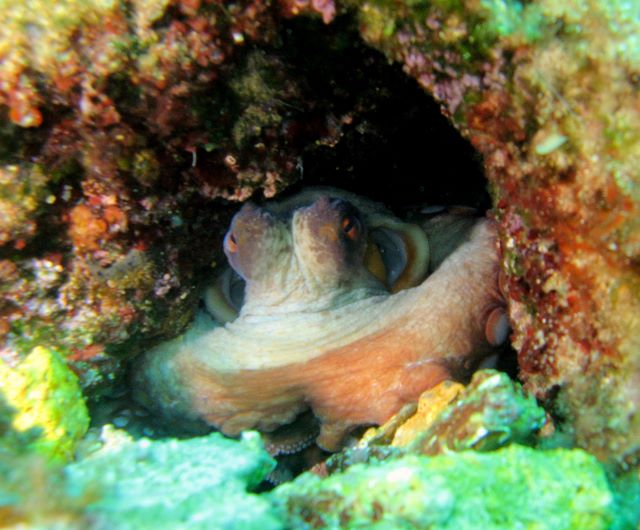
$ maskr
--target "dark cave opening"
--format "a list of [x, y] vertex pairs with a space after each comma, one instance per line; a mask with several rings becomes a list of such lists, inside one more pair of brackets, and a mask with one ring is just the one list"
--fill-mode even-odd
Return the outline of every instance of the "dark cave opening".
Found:
[[328, 27], [316, 20], [296, 19], [287, 23], [282, 32], [282, 48], [286, 53], [286, 59], [312, 90], [317, 99], [329, 108], [340, 128], [340, 139], [335, 145], [317, 145], [307, 148], [299, 163], [299, 181], [287, 191], [293, 193], [308, 185], [328, 185], [365, 195], [384, 204], [398, 213], [424, 205], [468, 205], [483, 211], [491, 206], [480, 157], [442, 113], [436, 101], [422, 90], [415, 81], [404, 73], [398, 64], [392, 64], [380, 53], [364, 44], [354, 28], [355, 21], [343, 16]]

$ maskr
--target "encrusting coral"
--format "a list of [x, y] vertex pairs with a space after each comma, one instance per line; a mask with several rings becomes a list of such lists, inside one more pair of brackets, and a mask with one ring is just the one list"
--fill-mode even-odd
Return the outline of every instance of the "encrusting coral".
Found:
[[176, 528], [263, 529], [279, 529], [285, 527], [268, 498], [251, 493], [275, 465], [264, 449], [257, 433], [248, 433], [239, 441], [230, 440], [217, 433], [204, 437], [187, 440], [170, 439], [161, 441], [145, 439], [134, 441], [123, 432], [106, 425], [101, 432], [100, 447], [65, 467], [52, 467], [30, 455], [8, 453], [0, 450], [0, 524], [4, 528], [37, 528], [145, 530], [151, 527], [166, 529]]
[[358, 464], [324, 479], [309, 472], [269, 493], [252, 493], [275, 464], [263, 448], [257, 433], [245, 433], [240, 441], [226, 439], [218, 433], [186, 440], [134, 440], [109, 425], [102, 430], [101, 447], [62, 469], [50, 470], [16, 457], [5, 467], [4, 454], [0, 453], [0, 479], [0, 513], [3, 523], [52, 528], [130, 529], [163, 528], [245, 528], [268, 529], [325, 527], [358, 528], [364, 526], [375, 528], [477, 528], [478, 523], [488, 528], [507, 529], [527, 523], [542, 528], [621, 528], [614, 519], [620, 508], [596, 459], [580, 450], [539, 451], [515, 445], [489, 453], [462, 452], [436, 456], [406, 455], [368, 465]]
[[228, 440], [217, 432], [205, 437], [182, 440], [173, 439], [160, 441], [144, 439], [133, 442], [121, 433], [105, 431], [103, 438], [107, 442], [100, 450], [79, 462], [66, 467], [65, 472], [67, 494], [73, 496], [95, 491], [95, 499], [84, 509], [92, 517], [92, 528], [99, 529], [117, 528], [123, 530], [155, 528], [171, 529], [180, 526], [185, 528], [256, 529], [275, 529], [284, 527], [267, 499], [251, 493], [273, 467], [274, 463], [264, 450], [257, 433], [246, 433], [240, 441]]
[[0, 351], [0, 397], [13, 412], [9, 428], [17, 434], [24, 433], [22, 449], [42, 455], [50, 460], [67, 461], [71, 459], [78, 441], [83, 437], [89, 427], [89, 416], [80, 389], [77, 378], [71, 371], [57, 352], [37, 347], [24, 359], [9, 358], [6, 352]]

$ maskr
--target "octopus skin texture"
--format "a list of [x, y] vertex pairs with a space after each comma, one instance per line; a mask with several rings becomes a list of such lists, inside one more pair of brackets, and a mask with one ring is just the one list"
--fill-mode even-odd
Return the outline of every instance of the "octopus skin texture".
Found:
[[[268, 433], [289, 424], [309, 409], [320, 424], [316, 444], [329, 451], [339, 450], [346, 434], [359, 425], [382, 424], [406, 403], [416, 401], [421, 393], [448, 378], [465, 377], [508, 337], [508, 323], [498, 280], [499, 272], [495, 225], [488, 219], [444, 212], [419, 223], [404, 223], [378, 204], [340, 190], [318, 189], [271, 206], [259, 207], [247, 202], [233, 219], [223, 245], [230, 265], [209, 294], [209, 312], [201, 310], [185, 333], [148, 351], [138, 360], [133, 373], [134, 397], [144, 405], [176, 420], [201, 420], [231, 436], [249, 428]], [[230, 284], [243, 286], [241, 300], [228, 294]]]

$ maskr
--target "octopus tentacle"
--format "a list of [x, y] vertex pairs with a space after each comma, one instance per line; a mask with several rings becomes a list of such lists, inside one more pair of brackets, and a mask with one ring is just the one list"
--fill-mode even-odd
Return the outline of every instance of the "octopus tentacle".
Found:
[[284, 455], [289, 455], [297, 453], [312, 445], [315, 441], [320, 431], [318, 421], [312, 413], [308, 412], [302, 414], [291, 423], [283, 426], [272, 432], [263, 434], [265, 448], [270, 455], [274, 457]]

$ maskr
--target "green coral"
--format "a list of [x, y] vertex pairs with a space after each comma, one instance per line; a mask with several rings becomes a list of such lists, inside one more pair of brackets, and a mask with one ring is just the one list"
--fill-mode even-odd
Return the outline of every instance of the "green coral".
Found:
[[258, 485], [274, 467], [274, 462], [264, 449], [257, 433], [246, 433], [240, 442], [228, 439], [216, 432], [208, 436], [183, 440], [174, 439], [159, 441], [144, 439], [135, 442], [125, 439], [107, 445], [96, 454], [65, 468], [70, 496], [81, 496], [95, 490], [97, 499], [89, 504], [86, 511], [95, 523], [95, 528], [115, 528], [119, 530], [188, 528], [193, 529], [252, 529], [269, 530], [283, 527], [267, 499], [246, 492]]
[[14, 364], [0, 357], [0, 386], [6, 404], [15, 411], [9, 430], [16, 433], [30, 433], [26, 448], [53, 460], [63, 461], [71, 457], [78, 441], [85, 433], [89, 424], [89, 415], [81, 393], [77, 378], [67, 366], [59, 354], [43, 347], [36, 347], [26, 358]]
[[527, 6], [516, 0], [481, 0], [481, 6], [485, 11], [485, 15], [487, 19], [487, 25], [491, 33], [494, 33], [502, 37], [512, 36], [515, 34], [523, 38], [528, 42], [533, 42], [542, 36], [541, 27], [543, 19], [539, 5], [535, 3], [527, 3]]
[[432, 530], [459, 530], [483, 528], [499, 529], [530, 528], [553, 530], [587, 528], [594, 530], [609, 528], [613, 514], [613, 498], [603, 470], [595, 458], [580, 450], [539, 451], [515, 445], [492, 453], [467, 452], [430, 457], [411, 455], [396, 460], [366, 465], [355, 465], [345, 472], [323, 479], [309, 473], [274, 490], [272, 497], [282, 511], [289, 514], [291, 528], [428, 528]]

